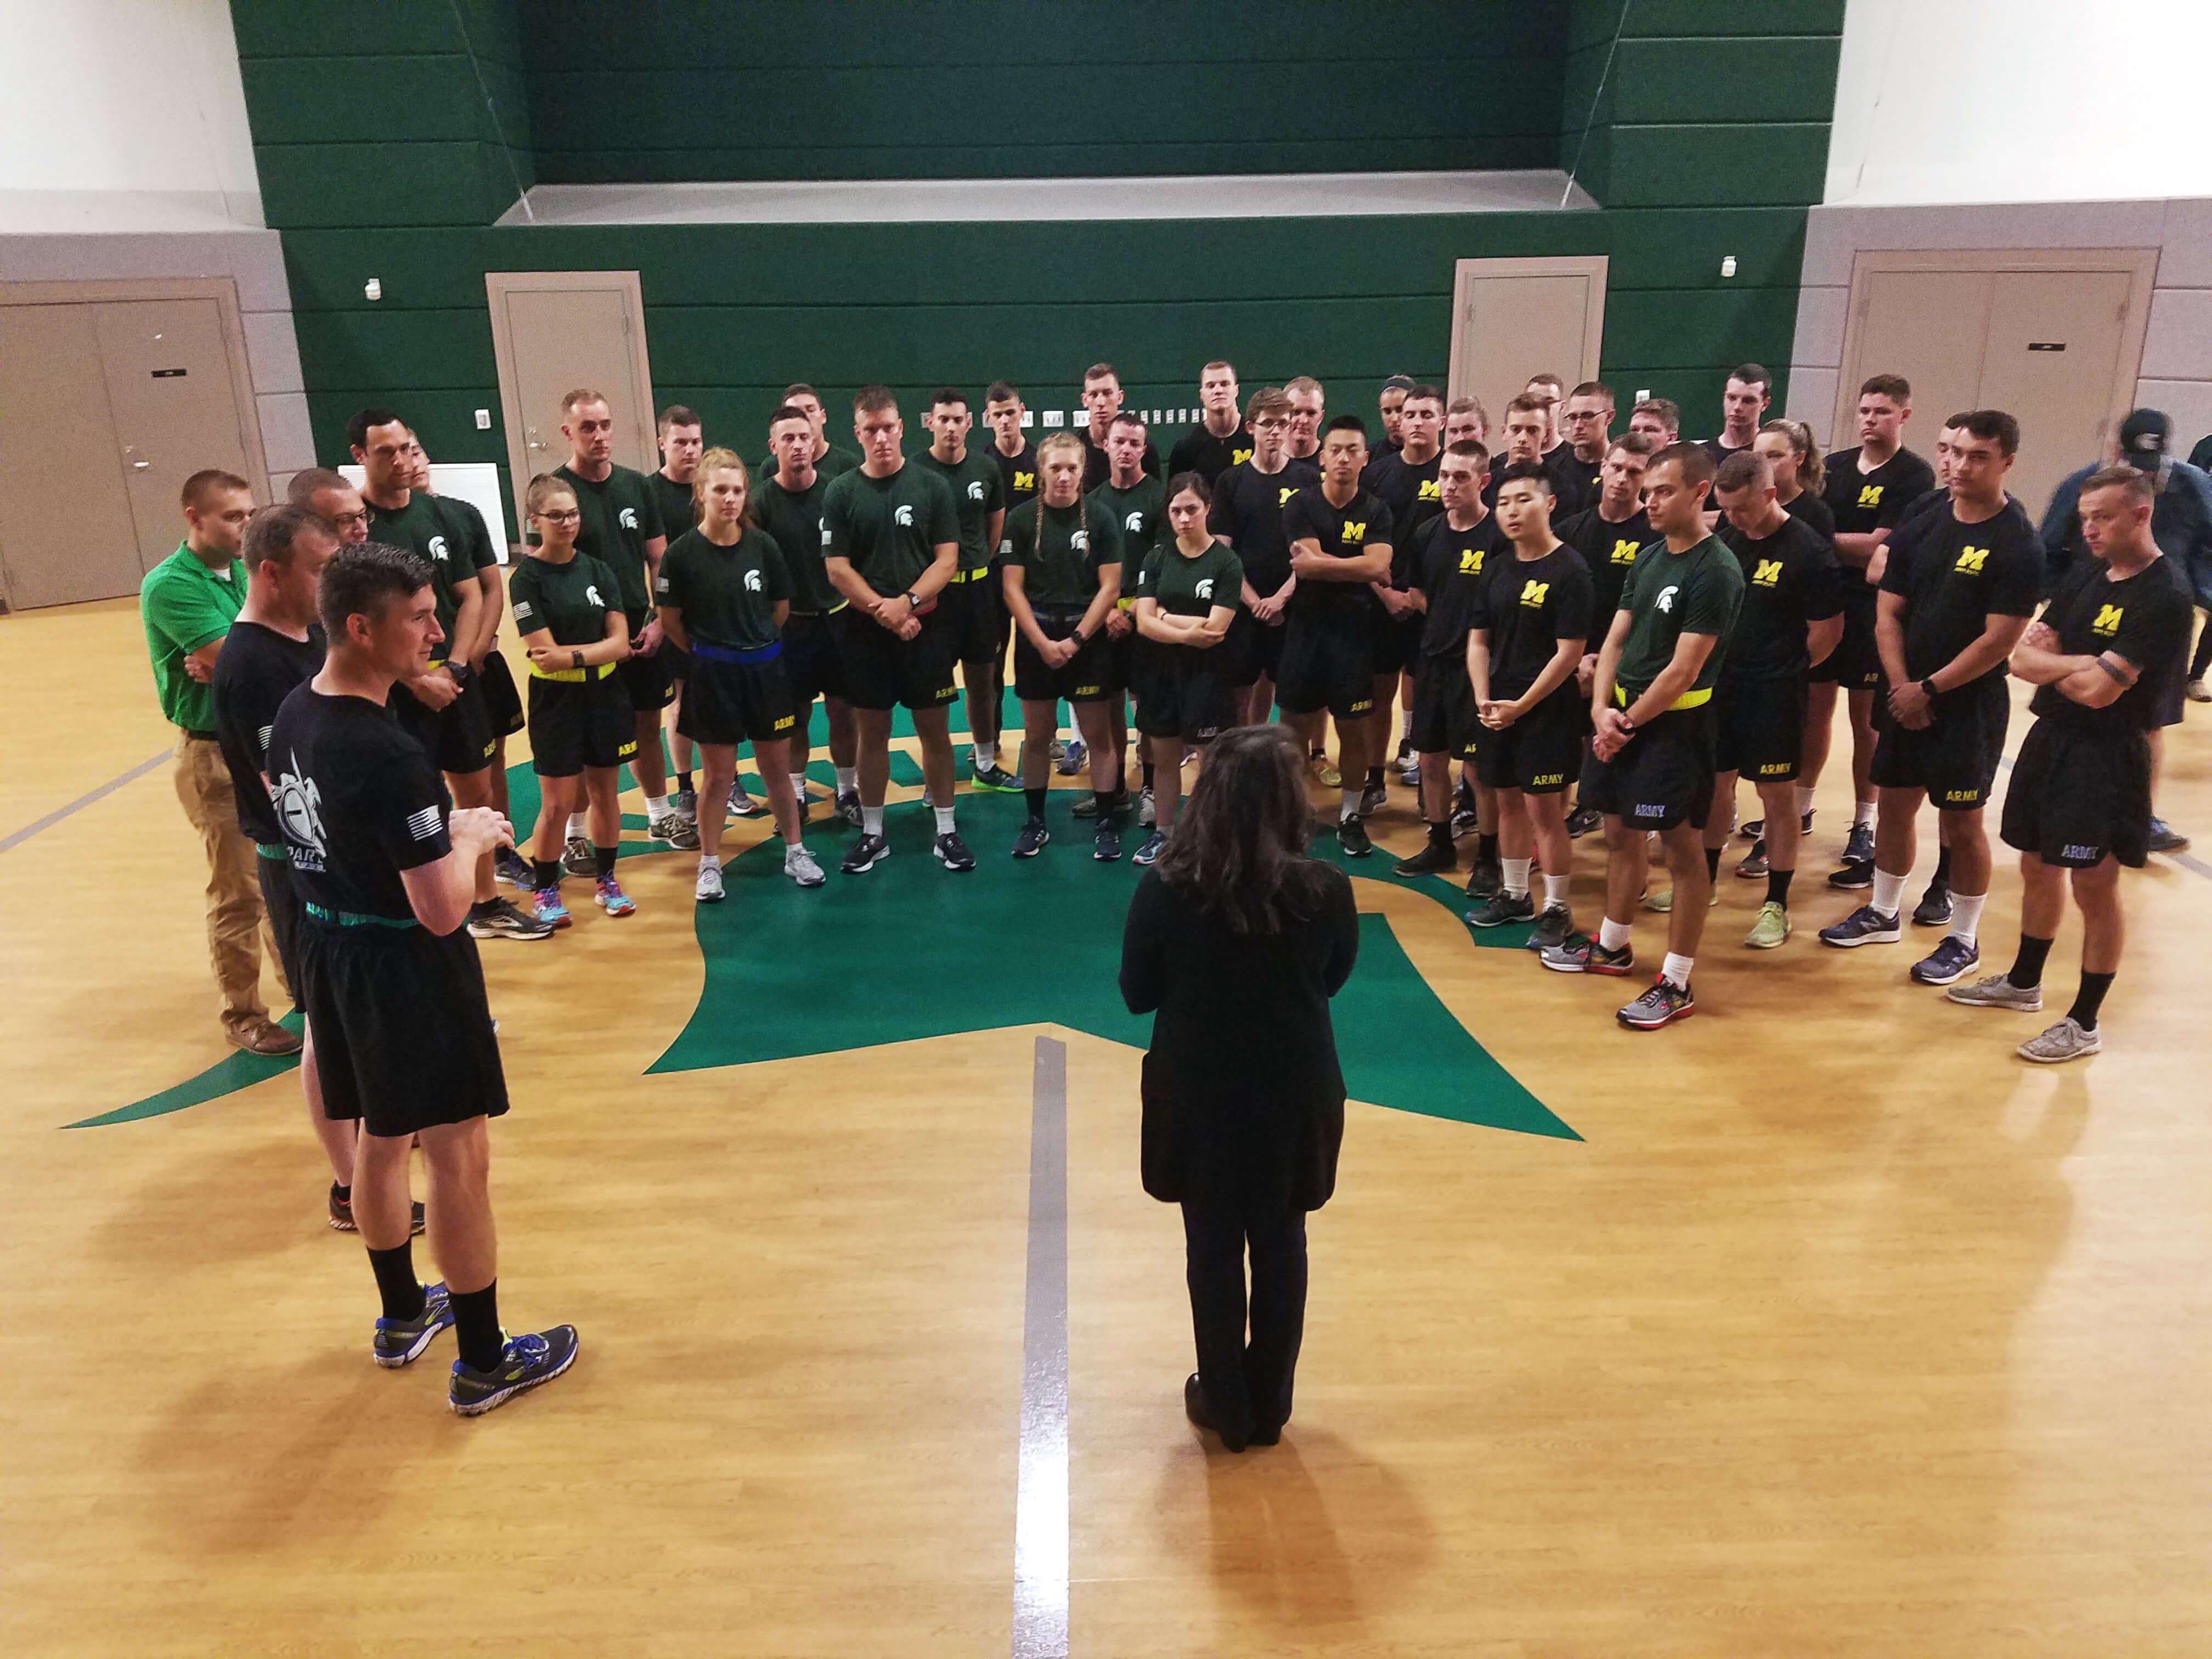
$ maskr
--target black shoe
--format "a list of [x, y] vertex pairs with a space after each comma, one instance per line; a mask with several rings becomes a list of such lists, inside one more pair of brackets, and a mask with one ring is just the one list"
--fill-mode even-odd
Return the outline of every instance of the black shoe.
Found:
[[1226, 1450], [1241, 1453], [1248, 1443], [1243, 1437], [1233, 1437], [1221, 1430], [1214, 1419], [1198, 1374], [1194, 1372], [1187, 1378], [1183, 1391], [1186, 1416], [1194, 1427], [1219, 1435]]
[[975, 870], [976, 861], [957, 831], [939, 833], [934, 841], [934, 855], [951, 872], [963, 872]]
[[1393, 874], [1403, 878], [1413, 878], [1452, 871], [1456, 867], [1455, 848], [1447, 841], [1441, 845], [1431, 840], [1419, 850], [1397, 864], [1394, 868]]
[[890, 852], [887, 841], [882, 835], [869, 835], [864, 831], [841, 861], [841, 871], [847, 875], [864, 873], [882, 860], [889, 856]]
[[1554, 905], [1546, 908], [1537, 916], [1527, 942], [1528, 948], [1539, 951], [1564, 945], [1572, 933], [1571, 914], [1565, 906]]
[[1756, 841], [1763, 838], [1765, 826], [1763, 817], [1746, 822], [1740, 825], [1736, 832], [1741, 838]]
[[2172, 854], [2185, 851], [2191, 845], [2190, 839], [2174, 830], [2161, 818], [2154, 816], [2150, 821], [2148, 836], [2145, 845], [2148, 852]]
[[1450, 832], [1455, 841], [1463, 839], [1476, 833], [1478, 827], [1478, 818], [1474, 808], [1462, 808], [1455, 811], [1449, 823]]
[[[332, 1230], [348, 1232], [357, 1231], [349, 1197], [341, 1198], [337, 1183], [332, 1182], [327, 1194], [329, 1225]], [[411, 1204], [410, 1217], [410, 1236], [421, 1237], [426, 1230], [426, 1208], [420, 1200]]]
[[1565, 826], [1571, 838], [1580, 838], [1601, 828], [1603, 816], [1593, 806], [1577, 806], [1567, 817]]
[[1340, 820], [1336, 829], [1337, 838], [1340, 848], [1347, 857], [1364, 857], [1371, 854], [1373, 845], [1364, 823], [1356, 814], [1345, 817]]
[[1378, 783], [1364, 787], [1359, 805], [1358, 813], [1363, 818], [1370, 815], [1388, 804], [1388, 790], [1385, 785]]
[[1041, 817], [1031, 817], [1025, 822], [1012, 849], [1012, 856], [1025, 859], [1036, 856], [1051, 839], [1045, 820]]
[[1491, 894], [1481, 907], [1465, 915], [1464, 919], [1469, 926], [1479, 928], [1489, 928], [1531, 920], [1534, 915], [1533, 900], [1527, 895], [1514, 896], [1499, 891]]
[[[1071, 809], [1072, 816], [1077, 818], [1091, 818], [1097, 815], [1097, 802], [1094, 792], [1085, 793]], [[1117, 815], [1127, 815], [1131, 808], [1132, 801], [1129, 791], [1124, 787], [1115, 794], [1111, 810]]]
[[1872, 826], [1855, 823], [1850, 829], [1840, 861], [1844, 864], [1864, 864], [1871, 866], [1875, 858], [1875, 835]]
[[1121, 839], [1118, 825], [1109, 820], [1100, 823], [1094, 835], [1094, 859], [1098, 861], [1118, 861], [1122, 854]]
[[1930, 927], [1948, 924], [1953, 915], [1952, 899], [1947, 881], [1931, 881], [1911, 915], [1911, 921], [1916, 926]]
[[849, 791], [836, 796], [836, 815], [851, 828], [863, 827], [862, 805], [856, 791]]
[[1854, 890], [1870, 889], [1873, 884], [1875, 867], [1871, 861], [1864, 863], [1849, 863], [1831, 872], [1826, 878], [1828, 886], [1836, 890]]
[[1502, 886], [1502, 870], [1496, 860], [1475, 862], [1465, 890], [1470, 898], [1486, 898], [1498, 891]]

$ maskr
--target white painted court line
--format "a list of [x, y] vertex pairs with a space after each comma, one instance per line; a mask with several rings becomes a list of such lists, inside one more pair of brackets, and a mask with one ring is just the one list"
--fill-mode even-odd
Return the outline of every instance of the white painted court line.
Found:
[[149, 772], [173, 757], [173, 749], [165, 749], [129, 771], [0, 840], [0, 853], [4, 853], [40, 832], [58, 823]]
[[1065, 1659], [1068, 1652], [1069, 1512], [1066, 1263], [1066, 1044], [1039, 1036], [1035, 1047], [1030, 1187], [1012, 1646], [1012, 1659]]

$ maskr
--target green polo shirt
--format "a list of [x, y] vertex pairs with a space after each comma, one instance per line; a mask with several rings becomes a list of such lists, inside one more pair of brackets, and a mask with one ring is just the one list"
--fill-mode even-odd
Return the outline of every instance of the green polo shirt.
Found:
[[157, 692], [165, 719], [185, 729], [212, 732], [216, 724], [211, 686], [193, 679], [183, 667], [185, 657], [227, 635], [244, 605], [248, 575], [242, 560], [234, 557], [225, 572], [215, 572], [181, 542], [177, 550], [145, 576], [140, 591], [141, 610]]

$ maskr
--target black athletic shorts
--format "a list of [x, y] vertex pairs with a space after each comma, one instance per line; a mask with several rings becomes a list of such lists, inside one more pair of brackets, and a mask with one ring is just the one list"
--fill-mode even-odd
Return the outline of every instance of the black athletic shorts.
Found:
[[1153, 640], [1139, 640], [1133, 652], [1135, 723], [1140, 734], [1147, 738], [1181, 738], [1194, 744], [1206, 742], [1236, 720], [1237, 692], [1220, 671], [1226, 665], [1214, 659], [1229, 649], [1227, 641], [1210, 647], [1170, 645]]
[[[1866, 586], [1855, 570], [1845, 569], [1846, 591], [1843, 610], [1844, 627], [1837, 645], [1828, 656], [1809, 671], [1812, 682], [1837, 684], [1847, 690], [1873, 690], [1880, 686], [1881, 672], [1875, 632], [1876, 610], [1875, 589]], [[1855, 590], [1863, 588], [1866, 596], [1863, 602]]]
[[502, 653], [495, 649], [489, 652], [478, 676], [483, 690], [486, 712], [495, 739], [524, 731], [526, 720], [523, 704], [511, 671]]
[[1474, 754], [1476, 778], [1485, 787], [1511, 789], [1531, 794], [1562, 793], [1576, 780], [1583, 764], [1582, 744], [1589, 727], [1587, 707], [1571, 678], [1526, 714], [1501, 731], [1481, 727]]
[[823, 614], [789, 614], [781, 630], [784, 672], [793, 711], [804, 717], [817, 696], [844, 700], [845, 678], [833, 617]]
[[1340, 720], [1363, 717], [1374, 712], [1374, 640], [1376, 629], [1370, 605], [1359, 604], [1304, 611], [1291, 617], [1286, 624], [1276, 673], [1277, 702], [1286, 714], [1308, 714], [1325, 709]]
[[781, 653], [763, 661], [737, 663], [713, 660], [694, 649], [691, 672], [678, 720], [678, 732], [696, 744], [720, 745], [787, 739], [796, 728], [797, 718]]
[[1136, 629], [1132, 609], [1124, 609], [1121, 614], [1128, 617], [1130, 625], [1126, 632], [1117, 636], [1109, 631], [1107, 635], [1108, 647], [1113, 660], [1115, 682], [1133, 697], [1140, 694], [1137, 665], [1139, 636]]
[[1690, 708], [1667, 710], [1638, 730], [1610, 761], [1600, 760], [1593, 750], [1583, 765], [1577, 803], [1620, 819], [1631, 830], [1668, 830], [1685, 823], [1702, 830], [1712, 804], [1715, 778], [1713, 718], [1710, 703]]
[[459, 694], [442, 709], [434, 709], [416, 698], [404, 685], [394, 684], [390, 702], [397, 719], [443, 774], [465, 776], [487, 769], [496, 748], [481, 679], [463, 671]]
[[1987, 805], [2001, 759], [2010, 711], [2006, 678], [2001, 671], [1970, 685], [1939, 696], [1933, 705], [1933, 724], [1920, 730], [1904, 730], [1889, 716], [1886, 698], [1877, 702], [1875, 714], [1879, 734], [1871, 767], [1872, 781], [1879, 787], [1924, 789], [1930, 804], [1943, 811], [1974, 811]]
[[2146, 864], [2151, 817], [2150, 751], [2145, 735], [2130, 731], [2119, 738], [2081, 732], [2063, 722], [2039, 718], [2030, 728], [2012, 771], [2003, 804], [1999, 833], [2006, 845], [2036, 855], [2047, 864], [2072, 868], [2093, 868], [2108, 854], [2130, 868]]
[[690, 660], [689, 653], [665, 638], [657, 648], [656, 655], [663, 660], [664, 670], [678, 690], [690, 676]]
[[1415, 661], [1411, 741], [1417, 755], [1441, 754], [1462, 759], [1473, 759], [1490, 735], [1481, 728], [1464, 657], [1457, 653], [1420, 657]]
[[1716, 770], [1734, 773], [1755, 784], [1794, 781], [1799, 774], [1807, 717], [1808, 690], [1804, 678], [1795, 677], [1786, 679], [1756, 681], [1722, 685], [1716, 696]]
[[[1048, 667], [1018, 629], [1012, 646], [1016, 696], [1021, 702], [1067, 701], [1071, 702], [1102, 702], [1118, 697], [1122, 690], [1113, 642], [1102, 626], [1064, 665]], [[1087, 610], [1031, 606], [1039, 628], [1048, 640], [1066, 640], [1080, 623]]]
[[951, 704], [958, 695], [953, 635], [942, 602], [919, 617], [922, 629], [913, 640], [902, 640], [870, 617], [848, 605], [830, 618], [846, 684], [846, 698], [854, 708], [878, 712], [902, 704], [910, 709], [934, 709]]
[[295, 1006], [305, 1007], [298, 958], [298, 933], [302, 914], [288, 856], [281, 847], [273, 858], [257, 848], [257, 877], [283, 978]]
[[[629, 697], [634, 713], [654, 713], [668, 706], [676, 697], [675, 660], [665, 644], [650, 655], [628, 657], [618, 665], [618, 677]], [[638, 630], [633, 629], [631, 637], [635, 640]]]
[[1270, 624], [1255, 619], [1249, 611], [1240, 608], [1232, 620], [1229, 634], [1224, 642], [1232, 665], [1231, 683], [1239, 687], [1249, 687], [1263, 678], [1276, 680], [1287, 623], [1281, 620]]
[[1421, 643], [1427, 620], [1424, 614], [1417, 612], [1401, 618], [1390, 617], [1377, 601], [1375, 608], [1373, 641], [1371, 649], [1374, 673], [1377, 676], [1413, 671], [1421, 656]]
[[344, 924], [318, 919], [310, 911], [301, 922], [299, 948], [307, 1019], [314, 1037], [326, 1118], [363, 1121], [367, 1133], [391, 1139], [507, 1111], [507, 1094], [475, 941], [463, 927], [441, 938], [416, 925]]
[[999, 661], [1004, 648], [999, 635], [999, 620], [992, 593], [997, 573], [987, 568], [973, 573], [969, 580], [950, 582], [939, 596], [953, 636], [955, 660], [962, 664]]
[[601, 675], [596, 668], [586, 668], [580, 680], [532, 676], [528, 720], [533, 773], [543, 777], [573, 778], [586, 769], [612, 769], [635, 760], [638, 749], [635, 717], [617, 672]]

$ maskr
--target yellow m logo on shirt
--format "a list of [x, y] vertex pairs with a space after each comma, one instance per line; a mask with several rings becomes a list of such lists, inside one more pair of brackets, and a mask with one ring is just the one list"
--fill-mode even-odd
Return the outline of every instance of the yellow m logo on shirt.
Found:
[[1531, 580], [1525, 582], [1520, 599], [1520, 603], [1523, 607], [1541, 608], [1547, 596], [1549, 584]]
[[1017, 470], [1013, 474], [1013, 488], [1017, 490], [1034, 491], [1036, 487], [1035, 472], [1025, 472]]
[[1366, 523], [1363, 521], [1344, 521], [1340, 538], [1346, 543], [1363, 542], [1366, 532]]
[[1615, 565], [1633, 565], [1641, 544], [1635, 540], [1626, 538], [1616, 539], [1612, 550], [1609, 562]]
[[1754, 585], [1772, 587], [1777, 586], [1782, 571], [1781, 561], [1760, 559], [1757, 561], [1752, 580]]
[[1435, 479], [1428, 479], [1421, 482], [1418, 498], [1424, 501], [1432, 501], [1440, 500], [1440, 482]]
[[1863, 485], [1859, 494], [1856, 505], [1862, 508], [1878, 507], [1883, 493], [1883, 485]]
[[1290, 485], [1279, 487], [1279, 507], [1286, 504], [1292, 495], [1296, 493], [1297, 485]]
[[1981, 574], [1990, 550], [1986, 547], [1966, 546], [1962, 548], [1954, 567], [1956, 572], [1966, 574]]
[[2091, 631], [2100, 637], [2110, 638], [2116, 633], [2124, 615], [2124, 607], [2108, 604], [2102, 605], [2091, 625]]
[[1485, 550], [1481, 549], [1462, 549], [1460, 556], [1459, 570], [1462, 574], [1479, 574], [1484, 563]]

